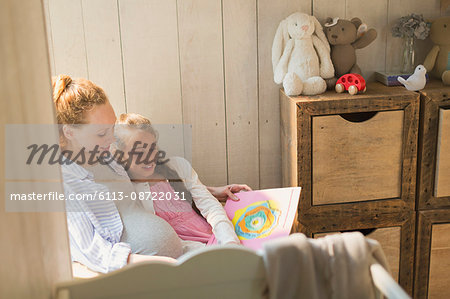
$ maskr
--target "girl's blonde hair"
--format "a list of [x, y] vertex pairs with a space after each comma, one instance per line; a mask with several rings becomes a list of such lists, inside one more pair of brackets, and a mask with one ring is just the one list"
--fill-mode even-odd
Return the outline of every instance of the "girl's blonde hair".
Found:
[[158, 140], [158, 134], [151, 124], [150, 120], [139, 114], [135, 113], [124, 113], [119, 116], [116, 122], [115, 130], [114, 131], [116, 139], [115, 146], [118, 149], [123, 150], [125, 147], [128, 140], [128, 136], [131, 134], [129, 130], [134, 129], [147, 132], [151, 134]]
[[[121, 114], [116, 122], [119, 126], [115, 126], [115, 135], [116, 139], [115, 146], [118, 149], [123, 150], [128, 139], [131, 130], [135, 130], [147, 132], [153, 135], [158, 140], [158, 134], [151, 124], [150, 120], [139, 114], [135, 113], [127, 113], [125, 114]], [[156, 162], [155, 172], [161, 175], [168, 180], [173, 189], [181, 194], [183, 193], [187, 201], [191, 204], [193, 208], [199, 215], [203, 217], [194, 202], [191, 194], [186, 187], [183, 181], [179, 176], [177, 172], [168, 166], [167, 163], [158, 163], [159, 161]]]

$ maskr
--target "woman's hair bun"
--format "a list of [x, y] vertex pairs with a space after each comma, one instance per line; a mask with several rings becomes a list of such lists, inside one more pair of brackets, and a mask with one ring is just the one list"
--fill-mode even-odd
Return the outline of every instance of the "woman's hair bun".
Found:
[[151, 125], [151, 121], [143, 116], [139, 114], [135, 113], [122, 113], [116, 122], [117, 124], [136, 125]]
[[53, 100], [56, 104], [60, 98], [61, 95], [69, 84], [71, 84], [72, 80], [70, 76], [64, 75], [58, 75], [58, 76], [52, 78], [53, 94]]

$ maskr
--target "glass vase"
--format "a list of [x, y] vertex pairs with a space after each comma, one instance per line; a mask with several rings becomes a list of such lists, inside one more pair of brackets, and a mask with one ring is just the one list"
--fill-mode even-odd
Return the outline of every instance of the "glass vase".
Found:
[[411, 74], [414, 70], [414, 63], [415, 65], [414, 58], [415, 60], [414, 38], [410, 37], [408, 37], [403, 39], [403, 51], [402, 68], [402, 72], [405, 73]]

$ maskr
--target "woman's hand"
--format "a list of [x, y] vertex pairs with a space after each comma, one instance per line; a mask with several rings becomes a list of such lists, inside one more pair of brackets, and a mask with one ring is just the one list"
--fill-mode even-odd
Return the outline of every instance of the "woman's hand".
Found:
[[153, 256], [138, 254], [130, 254], [128, 258], [128, 264], [137, 263], [145, 261], [162, 261], [171, 263], [175, 263], [178, 261], [175, 259], [170, 257], [160, 256]]
[[228, 185], [221, 187], [207, 187], [208, 191], [215, 197], [220, 201], [224, 202], [225, 201], [229, 198], [230, 198], [235, 201], [238, 201], [239, 199], [236, 195], [232, 194], [234, 193], [242, 191], [252, 191], [252, 189], [248, 186], [244, 184], [230, 184], [232, 185]]

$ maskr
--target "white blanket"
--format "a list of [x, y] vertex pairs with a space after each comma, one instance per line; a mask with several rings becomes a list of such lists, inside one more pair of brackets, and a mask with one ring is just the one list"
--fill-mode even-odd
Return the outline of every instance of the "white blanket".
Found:
[[309, 239], [299, 233], [267, 242], [264, 246], [264, 260], [268, 282], [270, 299], [287, 298], [327, 299], [331, 298], [336, 299], [361, 298], [365, 299], [382, 298], [380, 293], [373, 284], [369, 267], [373, 263], [378, 263], [388, 270], [386, 258], [380, 245], [377, 241], [366, 238], [359, 232], [346, 233], [330, 235], [319, 239]]

